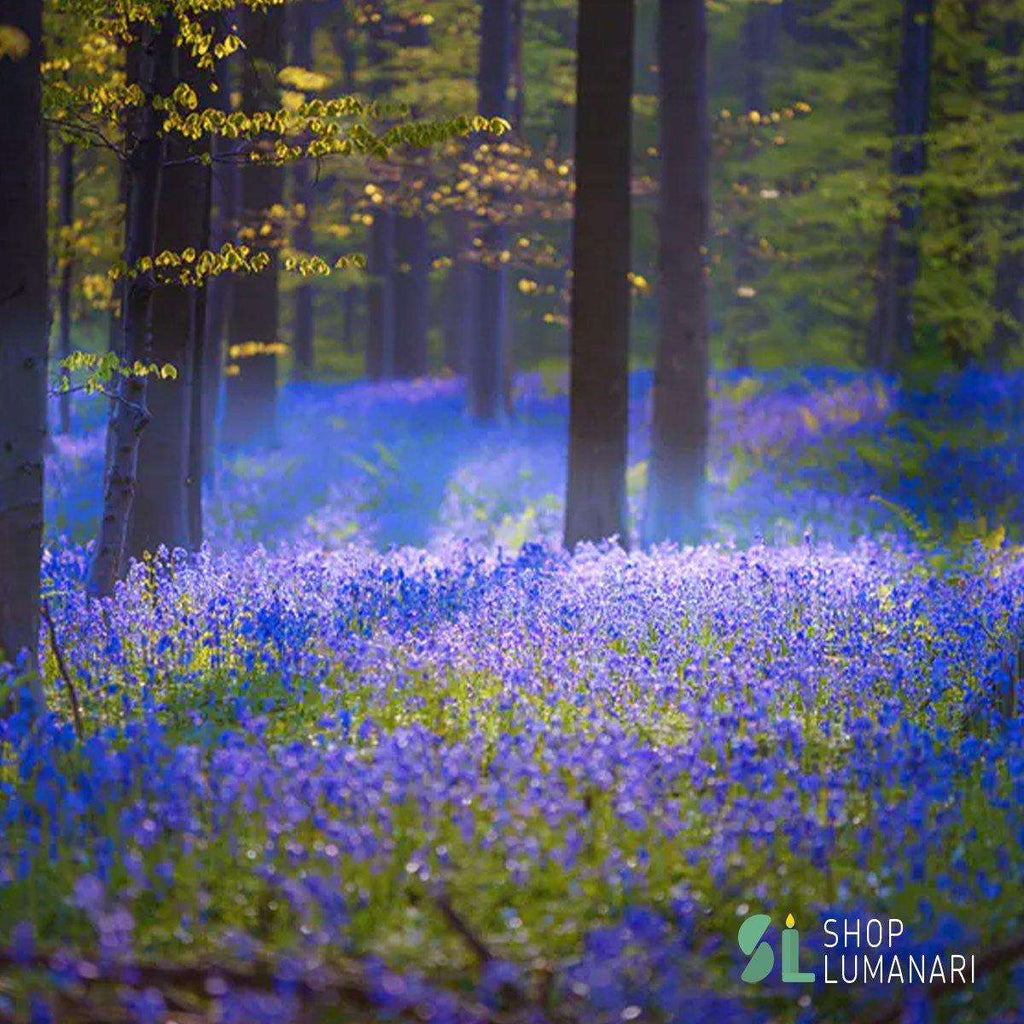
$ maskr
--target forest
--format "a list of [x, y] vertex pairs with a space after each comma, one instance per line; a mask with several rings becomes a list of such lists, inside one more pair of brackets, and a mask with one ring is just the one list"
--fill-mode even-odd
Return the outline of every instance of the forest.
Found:
[[0, 1024], [1022, 1024], [1024, 1006], [1024, 0], [0, 0]]

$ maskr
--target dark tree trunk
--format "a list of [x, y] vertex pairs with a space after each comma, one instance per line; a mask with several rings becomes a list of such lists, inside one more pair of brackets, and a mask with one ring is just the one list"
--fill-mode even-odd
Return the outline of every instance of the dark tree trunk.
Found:
[[[752, 342], [767, 327], [767, 320], [757, 295], [748, 298], [738, 293], [740, 288], [753, 288], [756, 294], [760, 272], [758, 254], [760, 233], [757, 223], [758, 205], [752, 174], [744, 170], [738, 179], [746, 188], [747, 201], [742, 215], [738, 217], [734, 230], [735, 286], [732, 301], [738, 303], [731, 324], [728, 341], [728, 360], [734, 368], [745, 369], [750, 366]], [[743, 67], [743, 94], [745, 111], [764, 112], [769, 106], [767, 91], [767, 70], [774, 47], [781, 9], [779, 4], [753, 3], [747, 8], [744, 18], [741, 44]], [[753, 161], [757, 154], [756, 137], [752, 135], [743, 155], [747, 161]]]
[[[207, 358], [206, 349], [208, 338], [207, 321], [209, 310], [209, 283], [205, 282], [194, 289], [193, 318], [190, 334], [191, 348], [189, 359], [188, 404], [188, 433], [186, 495], [189, 548], [197, 551], [203, 543], [203, 510], [204, 454], [207, 445], [204, 438], [206, 393], [204, 377]], [[213, 177], [211, 167], [202, 167], [203, 175], [203, 214], [200, 231], [200, 249], [208, 248], [211, 236]]]
[[[46, 434], [47, 310], [47, 274], [44, 151], [45, 142], [41, 108], [42, 0], [11, 0], [2, 16], [28, 36], [30, 51], [23, 59], [0, 58], [0, 93], [4, 98], [4, 129], [0, 136], [0, 321], [0, 491], [0, 661], [12, 661], [25, 649], [34, 664], [38, 641], [41, 551], [43, 524], [43, 459]], [[40, 708], [45, 704], [41, 681], [34, 675], [33, 696]]]
[[[470, 412], [475, 418], [492, 421], [502, 411], [504, 391], [504, 349], [508, 311], [508, 273], [498, 257], [507, 246], [507, 230], [502, 224], [486, 223], [480, 232], [484, 257], [477, 272], [479, 291], [476, 322], [477, 334], [470, 354], [468, 383]], [[513, 0], [482, 0], [481, 41], [478, 75], [479, 111], [486, 116], [511, 117], [509, 90], [512, 70], [513, 32]]]
[[[292, 336], [293, 374], [296, 379], [310, 379], [314, 373], [315, 301], [315, 288], [304, 278], [302, 282], [295, 287], [293, 298], [293, 329]], [[310, 214], [313, 202], [309, 166], [300, 161], [293, 166], [293, 185], [295, 202], [302, 205], [293, 233], [293, 247], [303, 254], [311, 254], [313, 248], [312, 229]]]
[[353, 21], [347, 0], [339, 4], [338, 15], [334, 22], [332, 37], [334, 49], [341, 61], [343, 74], [343, 87], [347, 94], [355, 93], [356, 85], [357, 56], [353, 42]]
[[928, 125], [934, 0], [903, 0], [899, 70], [894, 110], [894, 137], [891, 166], [894, 183], [895, 217], [887, 221], [881, 242], [876, 322], [869, 350], [873, 364], [888, 372], [910, 351], [913, 338], [913, 294], [919, 274], [919, 252], [918, 231], [921, 217], [920, 190], [915, 180], [926, 168], [926, 133]]
[[347, 353], [352, 355], [355, 351], [355, 329], [356, 325], [358, 292], [355, 287], [349, 286], [344, 289], [342, 300], [342, 349]]
[[[122, 567], [135, 492], [140, 437], [148, 422], [147, 395], [148, 378], [130, 376], [122, 379], [108, 426], [107, 465], [105, 476], [103, 511], [89, 572], [88, 589], [92, 596], [110, 596]], [[140, 84], [144, 98], [135, 118], [134, 143], [129, 159], [131, 174], [126, 231], [125, 262], [130, 268], [154, 252], [156, 211], [159, 200], [163, 146], [159, 132], [162, 116], [153, 104], [157, 82], [163, 80], [173, 58], [176, 24], [172, 14], [164, 15], [155, 30], [143, 29], [149, 34], [140, 61]], [[154, 282], [151, 272], [133, 276], [125, 289], [123, 359], [129, 363], [151, 361], [150, 313]]]
[[479, 289], [477, 279], [478, 265], [468, 258], [471, 242], [470, 222], [463, 213], [451, 212], [447, 219], [451, 263], [445, 284], [444, 295], [444, 361], [446, 368], [457, 374], [465, 372], [471, 351], [471, 344], [476, 335], [475, 321]]
[[[395, 319], [393, 270], [395, 259], [395, 214], [383, 205], [375, 210], [369, 233], [369, 281], [367, 296], [366, 372], [372, 380], [388, 379], [394, 375]], [[382, 44], [387, 36], [389, 21], [385, 5], [381, 0], [375, 0], [372, 6], [373, 17], [371, 21], [367, 51], [369, 64], [373, 74], [369, 90], [372, 97], [381, 98], [390, 84], [381, 73], [380, 66], [386, 57]]]
[[[292, 348], [294, 377], [308, 380], [314, 373], [315, 293], [313, 285], [303, 278], [294, 290]], [[294, 248], [303, 254], [310, 254], [313, 248], [312, 225], [313, 206], [315, 200], [309, 164], [305, 161], [297, 161], [292, 168], [292, 198], [298, 213], [292, 240]], [[306, 69], [313, 69], [313, 20], [310, 0], [300, 0], [288, 8], [290, 18], [291, 64]]]
[[376, 381], [394, 376], [395, 326], [394, 285], [392, 274], [395, 244], [395, 216], [392, 211], [380, 208], [375, 211], [370, 234], [369, 272], [371, 280], [368, 290], [367, 301], [368, 312], [366, 366], [367, 375]]
[[706, 19], [704, 0], [659, 0], [660, 131], [661, 174], [659, 206], [658, 283], [659, 312], [648, 493], [644, 532], [645, 542], [696, 542], [703, 532], [708, 415], [707, 289], [704, 258], [709, 220], [709, 134]]
[[[108, 324], [108, 350], [120, 354], [124, 338], [123, 324], [124, 315], [125, 278], [120, 278], [113, 283], [111, 308]], [[131, 169], [128, 161], [121, 161], [118, 170], [118, 193], [121, 215], [118, 226], [118, 244], [123, 249], [126, 239], [129, 197], [131, 182]], [[125, 47], [125, 77], [130, 82], [138, 82], [140, 78], [140, 64], [143, 48], [139, 40], [133, 40]], [[122, 130], [127, 141], [130, 130], [131, 111], [124, 111], [121, 115]]]
[[523, 58], [524, 0], [512, 0], [511, 18], [512, 22], [512, 54], [511, 52], [513, 88], [514, 97], [512, 103], [512, 122], [519, 133], [524, 134], [525, 107], [525, 87]]
[[[58, 305], [59, 325], [58, 354], [60, 359], [66, 359], [71, 353], [71, 304], [73, 273], [73, 259], [70, 247], [65, 239], [64, 250], [61, 254], [61, 269], [58, 290]], [[75, 173], [74, 146], [66, 142], [62, 148], [60, 162], [60, 226], [69, 231], [74, 221]], [[68, 433], [71, 427], [71, 395], [65, 391], [59, 397], [59, 433]]]
[[[150, 311], [151, 359], [159, 365], [172, 364], [179, 372], [176, 380], [152, 379], [146, 392], [150, 421], [139, 442], [137, 481], [127, 551], [130, 557], [139, 558], [163, 545], [171, 550], [190, 546], [190, 533], [187, 495], [191, 377], [196, 319], [196, 289], [179, 283], [159, 284], [152, 293]], [[187, 248], [203, 250], [206, 218], [207, 169], [198, 162], [188, 162], [200, 149], [174, 134], [165, 141], [166, 165], [162, 172], [156, 218], [155, 252], [180, 252]], [[178, 81], [191, 78], [193, 88], [200, 84], [190, 75], [174, 72], [174, 67], [167, 69], [158, 84], [159, 95], [170, 95]], [[184, 59], [176, 61], [184, 69]]]
[[394, 279], [395, 321], [394, 375], [403, 378], [423, 377], [428, 373], [428, 332], [430, 255], [427, 225], [423, 216], [397, 216], [395, 227], [395, 254], [396, 260]]
[[[339, 5], [332, 27], [332, 39], [333, 47], [341, 62], [342, 70], [342, 93], [353, 94], [356, 90], [357, 55], [353, 40], [355, 29], [353, 25], [352, 13], [346, 1]], [[349, 286], [344, 289], [342, 297], [342, 347], [345, 352], [351, 354], [355, 352], [357, 304], [359, 291], [356, 287]], [[347, 197], [342, 203], [347, 217], [351, 211]]]
[[566, 546], [616, 536], [628, 543], [626, 511], [626, 463], [627, 459], [630, 229], [631, 116], [634, 0], [588, 0], [580, 5], [578, 35], [577, 105], [575, 137], [576, 177], [571, 314], [569, 459], [565, 530]]
[[[1018, 164], [1024, 157], [1024, 142], [1018, 138], [1010, 149], [1016, 162], [1017, 187], [1009, 189], [1003, 200], [1005, 213], [1004, 220], [1008, 227], [1002, 243], [1002, 250], [997, 263], [992, 301], [996, 316], [991, 339], [989, 358], [992, 363], [1001, 365], [1013, 347], [1024, 340], [1024, 231], [1024, 190]], [[1007, 38], [1004, 51], [1009, 58], [1019, 59], [1024, 33], [1024, 23], [1014, 20], [1007, 26]], [[1007, 93], [1005, 105], [1009, 112], [1018, 113], [1024, 110], [1024, 81], [1019, 73]]]
[[[202, 480], [213, 482], [217, 435], [217, 413], [220, 395], [224, 345], [231, 302], [233, 274], [221, 274], [212, 278], [207, 285], [201, 375], [202, 396], [201, 461]], [[218, 251], [224, 243], [236, 239], [239, 215], [239, 172], [234, 162], [215, 162], [210, 175], [211, 197], [215, 212], [211, 212], [211, 248]], [[230, 112], [234, 59], [226, 58], [218, 62], [216, 69], [217, 91], [214, 95], [214, 102], [218, 109]], [[212, 144], [214, 157], [223, 157], [232, 144], [229, 140], [214, 138]]]
[[[269, 267], [259, 275], [239, 275], [233, 282], [222, 440], [233, 446], [276, 437], [277, 376], [277, 349], [279, 342], [278, 239], [274, 230], [270, 235], [257, 236], [259, 247], [272, 255]], [[283, 59], [282, 7], [272, 7], [263, 12], [245, 10], [247, 50], [243, 76], [243, 101], [246, 111], [274, 109], [278, 98], [276, 76]], [[268, 211], [283, 200], [283, 169], [268, 163], [252, 162], [240, 168], [240, 206], [244, 223], [258, 230], [268, 222]]]

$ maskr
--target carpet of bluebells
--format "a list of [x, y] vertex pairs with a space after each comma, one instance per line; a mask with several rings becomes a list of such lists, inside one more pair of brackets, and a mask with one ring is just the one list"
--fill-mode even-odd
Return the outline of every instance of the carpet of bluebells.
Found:
[[[861, 375], [822, 373], [718, 378], [714, 387], [711, 486], [712, 542], [698, 549], [559, 548], [567, 406], [562, 380], [524, 380], [512, 420], [489, 428], [468, 421], [458, 381], [297, 388], [284, 394], [278, 443], [265, 451], [222, 456], [207, 499], [208, 543], [198, 555], [167, 551], [134, 566], [112, 600], [89, 604], [83, 592], [88, 540], [96, 522], [103, 443], [98, 409], [77, 408], [77, 433], [56, 439], [48, 468], [50, 541], [44, 567], [53, 631], [42, 638], [52, 718], [41, 725], [15, 713], [0, 722], [0, 1019], [265, 1022], [342, 1021], [818, 1022], [855, 1020], [1001, 1022], [1024, 1021], [1024, 967], [1010, 963], [942, 996], [908, 988], [740, 983], [739, 921], [756, 910], [802, 922], [808, 958], [820, 918], [900, 917], [907, 925], [900, 952], [994, 950], [1024, 929], [1024, 732], [1019, 715], [1024, 603], [1024, 378], [964, 375], [916, 392]], [[635, 377], [629, 500], [642, 513], [649, 379]], [[76, 739], [58, 652], [81, 698], [86, 738]]]

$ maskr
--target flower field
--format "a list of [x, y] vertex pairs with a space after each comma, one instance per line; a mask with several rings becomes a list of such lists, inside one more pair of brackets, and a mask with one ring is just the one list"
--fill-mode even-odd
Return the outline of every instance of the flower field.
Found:
[[[83, 542], [95, 527], [104, 442], [83, 408], [81, 432], [56, 441], [49, 473], [51, 546], [46, 557], [46, 673], [55, 720], [44, 729], [17, 713], [0, 722], [0, 943], [13, 970], [0, 994], [0, 1016], [94, 1020], [353, 1021], [1003, 1022], [1024, 1020], [1024, 733], [1019, 712], [1023, 623], [1024, 379], [967, 374], [917, 394], [865, 376], [818, 372], [803, 376], [720, 377], [714, 385], [711, 505], [716, 541], [698, 549], [559, 548], [567, 403], [560, 380], [526, 379], [512, 422], [486, 428], [467, 423], [455, 381], [294, 389], [285, 395], [277, 447], [223, 458], [208, 505], [209, 543], [199, 556], [169, 553], [134, 566], [112, 601], [87, 602]], [[814, 919], [901, 918], [904, 951], [975, 953], [977, 977], [967, 988], [744, 984], [736, 929], [753, 910], [803, 922], [807, 960]], [[648, 379], [635, 377], [631, 502], [643, 494]], [[81, 705], [83, 739], [76, 737], [70, 691]]]

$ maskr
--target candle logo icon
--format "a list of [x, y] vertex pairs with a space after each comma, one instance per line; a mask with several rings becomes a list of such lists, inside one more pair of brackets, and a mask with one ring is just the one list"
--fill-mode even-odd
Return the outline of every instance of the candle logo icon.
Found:
[[[771, 924], [771, 918], [765, 914], [755, 914], [746, 917], [740, 926], [737, 938], [740, 949], [749, 959], [741, 975], [743, 981], [753, 984], [761, 982], [770, 974], [775, 962], [775, 956], [771, 946], [764, 936]], [[815, 981], [816, 973], [800, 970], [800, 939], [794, 916], [788, 913], [781, 935], [781, 965], [782, 981], [788, 983], [807, 983]]]
[[799, 933], [795, 928], [795, 920], [791, 912], [786, 917], [786, 927], [782, 932], [782, 981], [787, 982], [800, 983], [813, 982], [815, 978], [815, 973], [801, 971], [799, 965]]

